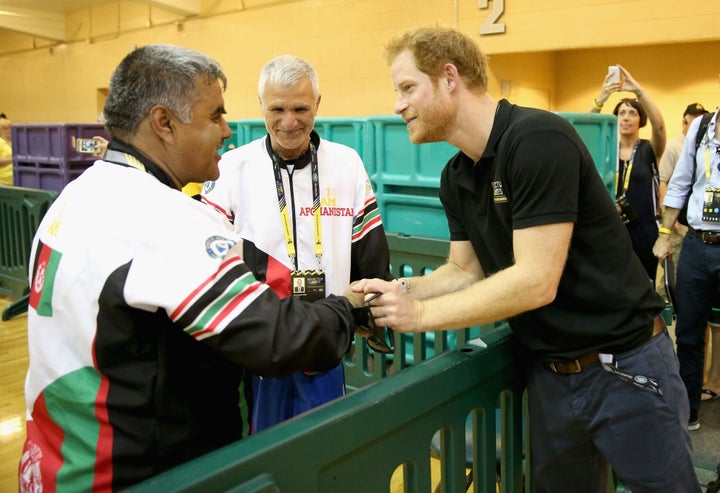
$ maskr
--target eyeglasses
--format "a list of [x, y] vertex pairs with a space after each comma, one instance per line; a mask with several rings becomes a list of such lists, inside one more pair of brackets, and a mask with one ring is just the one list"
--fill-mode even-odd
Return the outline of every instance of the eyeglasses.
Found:
[[378, 327], [375, 323], [369, 304], [372, 300], [380, 296], [383, 293], [376, 293], [366, 300], [364, 306], [353, 308], [352, 312], [356, 326], [360, 327], [370, 334], [366, 339], [367, 345], [374, 351], [385, 354], [390, 354], [394, 352], [394, 334], [391, 328], [383, 327]]

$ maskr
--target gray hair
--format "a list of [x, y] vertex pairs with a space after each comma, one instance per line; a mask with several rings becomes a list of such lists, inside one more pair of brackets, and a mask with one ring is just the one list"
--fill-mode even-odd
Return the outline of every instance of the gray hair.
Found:
[[258, 92], [261, 99], [267, 83], [271, 83], [281, 87], [288, 87], [293, 86], [305, 79], [310, 80], [315, 97], [319, 96], [320, 92], [318, 77], [316, 71], [310, 63], [298, 57], [291, 55], [282, 55], [268, 61], [261, 70], [258, 86]]
[[188, 123], [192, 120], [192, 106], [199, 96], [197, 83], [204, 78], [208, 85], [220, 80], [224, 91], [227, 85], [227, 79], [219, 64], [208, 56], [196, 51], [173, 45], [155, 44], [135, 49], [124, 58], [111, 77], [109, 93], [104, 106], [105, 126], [110, 134], [117, 130], [134, 135], [143, 119], [148, 115], [153, 106], [162, 105], [173, 111], [181, 122]]

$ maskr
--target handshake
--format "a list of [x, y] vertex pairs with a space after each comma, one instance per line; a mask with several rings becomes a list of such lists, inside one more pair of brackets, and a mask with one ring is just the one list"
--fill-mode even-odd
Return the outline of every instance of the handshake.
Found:
[[394, 334], [391, 328], [377, 326], [371, 311], [370, 302], [383, 294], [379, 292], [373, 293], [366, 298], [364, 293], [360, 293], [352, 291], [352, 287], [357, 283], [353, 283], [346, 291], [343, 295], [350, 301], [353, 306], [352, 313], [356, 329], [356, 333], [366, 338], [366, 342], [370, 348], [377, 352], [385, 354], [392, 354], [394, 351]]

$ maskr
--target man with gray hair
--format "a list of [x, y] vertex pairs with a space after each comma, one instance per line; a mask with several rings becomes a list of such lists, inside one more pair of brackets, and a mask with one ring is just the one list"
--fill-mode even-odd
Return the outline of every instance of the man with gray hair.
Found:
[[110, 140], [106, 155], [65, 188], [40, 223], [32, 248], [28, 332], [30, 363], [26, 382], [27, 436], [19, 471], [20, 491], [116, 491], [241, 438], [243, 424], [240, 414], [238, 388], [245, 368], [259, 375], [282, 375], [297, 371], [320, 371], [334, 368], [351, 346], [354, 330], [352, 307], [362, 305], [362, 295], [332, 296], [311, 304], [295, 298], [280, 299], [273, 290], [255, 278], [242, 258], [242, 242], [223, 216], [179, 191], [187, 182], [217, 179], [220, 148], [231, 132], [224, 117], [225, 75], [217, 63], [201, 53], [170, 45], [149, 45], [128, 53], [112, 76], [104, 112]]
[[[389, 268], [389, 250], [374, 194], [362, 162], [357, 152], [349, 147], [323, 139], [313, 129], [321, 97], [317, 73], [307, 61], [291, 55], [281, 55], [267, 62], [261, 71], [258, 87], [259, 99], [268, 135], [224, 154], [220, 163], [220, 179], [205, 184], [202, 198], [232, 221], [239, 236], [243, 238], [245, 260], [257, 278], [266, 282], [284, 299], [293, 298], [320, 301], [328, 295], [341, 293], [350, 281], [370, 276], [391, 279]], [[343, 367], [339, 365], [328, 372], [296, 373], [287, 377], [254, 379], [253, 431], [257, 432], [340, 396], [345, 393]]]

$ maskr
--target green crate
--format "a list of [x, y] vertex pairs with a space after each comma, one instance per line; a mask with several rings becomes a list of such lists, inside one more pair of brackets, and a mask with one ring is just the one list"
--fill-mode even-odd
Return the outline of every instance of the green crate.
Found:
[[591, 113], [558, 112], [557, 114], [571, 123], [585, 144], [593, 158], [596, 168], [613, 199], [615, 195], [615, 177], [618, 155], [617, 116]]
[[20, 298], [29, 292], [28, 276], [29, 272], [29, 259], [32, 242], [37, 228], [42, 218], [59, 193], [52, 190], [43, 190], [21, 187], [8, 187], [0, 186], [0, 293], [14, 299]]
[[239, 122], [235, 121], [227, 121], [228, 125], [232, 132], [232, 136], [224, 142], [223, 148], [220, 151], [220, 155], [227, 151], [234, 149], [240, 145], [241, 145], [240, 139], [241, 137], [239, 127]]
[[356, 151], [365, 163], [366, 145], [366, 138], [365, 134], [366, 118], [316, 118], [314, 128], [322, 139], [349, 146]]
[[370, 177], [376, 187], [376, 197], [386, 231], [408, 235], [442, 239], [448, 239], [449, 235], [446, 218], [438, 196], [441, 172], [448, 160], [459, 151], [455, 147], [443, 142], [415, 145], [409, 139], [406, 125], [400, 117], [395, 115], [380, 115], [368, 117], [367, 133], [367, 149], [373, 148], [373, 152], [367, 151]]
[[239, 140], [238, 145], [244, 145], [262, 137], [268, 133], [263, 119], [245, 119], [238, 121], [238, 130]]

